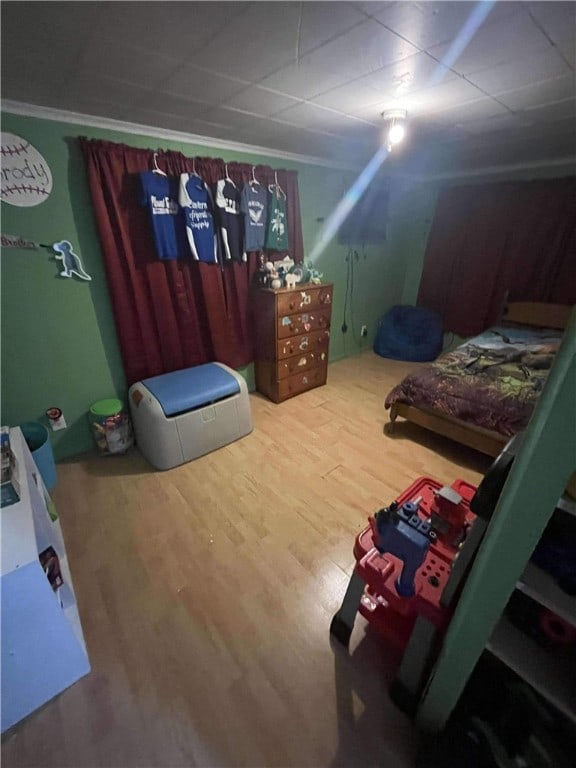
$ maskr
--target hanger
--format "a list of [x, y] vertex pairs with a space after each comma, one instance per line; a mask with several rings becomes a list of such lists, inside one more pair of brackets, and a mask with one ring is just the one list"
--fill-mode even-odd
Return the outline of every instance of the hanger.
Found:
[[230, 177], [228, 171], [228, 166], [226, 162], [225, 165], [225, 180], [232, 184], [235, 188], [236, 187], [235, 183], [233, 181]]
[[274, 175], [275, 183], [268, 186], [269, 191], [277, 197], [277, 199], [281, 195], [286, 201], [286, 195], [282, 188], [278, 185], [277, 173], [275, 170]]
[[252, 185], [256, 185], [260, 186], [260, 182], [258, 180], [255, 175], [255, 167], [253, 164], [252, 169], [252, 176], [249, 183]]
[[153, 159], [153, 167], [154, 165], [152, 172], [163, 176], [167, 176], [167, 174], [158, 167], [157, 160], [158, 152], [154, 152]]
[[192, 174], [193, 175], [201, 179], [202, 178], [200, 174], [197, 172], [196, 165], [196, 159], [197, 158], [193, 157], [192, 162], [193, 163]]

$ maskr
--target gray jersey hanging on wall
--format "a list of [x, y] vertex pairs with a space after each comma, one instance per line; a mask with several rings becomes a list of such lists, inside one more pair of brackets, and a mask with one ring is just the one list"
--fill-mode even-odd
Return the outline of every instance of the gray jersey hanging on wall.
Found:
[[244, 215], [245, 247], [247, 252], [262, 250], [265, 244], [266, 227], [267, 219], [267, 193], [265, 187], [258, 183], [249, 182], [243, 185], [241, 196], [241, 210]]

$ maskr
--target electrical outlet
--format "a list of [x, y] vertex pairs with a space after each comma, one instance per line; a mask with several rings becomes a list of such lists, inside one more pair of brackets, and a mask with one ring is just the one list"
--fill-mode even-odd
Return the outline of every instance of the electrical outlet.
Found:
[[361, 329], [360, 333], [361, 337], [366, 337], [368, 334], [368, 329], [366, 324], [361, 325]]

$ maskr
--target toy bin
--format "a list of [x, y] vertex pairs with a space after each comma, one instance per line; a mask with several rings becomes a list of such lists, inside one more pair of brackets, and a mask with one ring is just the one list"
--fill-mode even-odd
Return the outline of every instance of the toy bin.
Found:
[[48, 430], [44, 425], [38, 422], [25, 422], [20, 425], [22, 433], [47, 490], [50, 491], [56, 486], [57, 478], [56, 467]]
[[115, 399], [106, 399], [94, 403], [89, 410], [89, 420], [95, 441], [101, 455], [123, 454], [133, 445], [133, 436], [132, 427], [129, 415], [124, 409], [122, 401]]

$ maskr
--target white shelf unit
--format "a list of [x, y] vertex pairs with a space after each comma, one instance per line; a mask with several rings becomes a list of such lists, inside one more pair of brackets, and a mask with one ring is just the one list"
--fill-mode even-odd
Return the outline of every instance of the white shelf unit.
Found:
[[[1, 731], [5, 731], [89, 672], [90, 667], [76, 602], [74, 590], [59, 520], [51, 521], [46, 502], [47, 492], [19, 427], [10, 431], [11, 446], [16, 458], [21, 500], [0, 510], [1, 546], [1, 596], [2, 600], [1, 653], [2, 693]], [[40, 563], [38, 555], [49, 546], [53, 547], [58, 556], [64, 584], [54, 593]]]
[[[504, 613], [493, 633], [486, 648], [527, 682], [562, 713], [576, 723], [576, 646], [557, 647], [552, 650], [547, 650], [539, 645], [535, 640], [512, 624]], [[529, 561], [516, 588], [576, 627], [576, 596], [572, 596], [561, 590], [552, 576]], [[567, 496], [563, 496], [557, 504], [557, 509], [572, 515], [576, 515], [576, 503]]]
[[552, 652], [544, 649], [534, 640], [513, 625], [504, 614], [491, 637], [487, 647], [492, 653], [515, 672], [561, 712], [576, 723], [576, 650], [574, 646], [556, 649]]
[[576, 626], [576, 596], [571, 596], [559, 588], [553, 577], [529, 561], [524, 571], [522, 578], [517, 584], [517, 588], [571, 624]]

